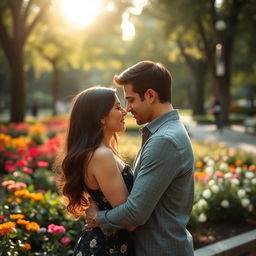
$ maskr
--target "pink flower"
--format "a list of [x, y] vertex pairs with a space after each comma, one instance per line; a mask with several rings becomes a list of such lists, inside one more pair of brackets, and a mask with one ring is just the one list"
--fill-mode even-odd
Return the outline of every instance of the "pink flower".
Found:
[[240, 179], [240, 175], [238, 174], [233, 174], [233, 178]]
[[0, 220], [1, 222], [5, 222], [6, 220], [6, 218], [4, 216], [0, 215]]
[[2, 186], [8, 186], [16, 183], [15, 182], [14, 180], [7, 180], [2, 182]]
[[64, 227], [63, 226], [59, 226], [54, 224], [50, 224], [49, 226], [48, 224], [48, 233], [52, 233], [56, 235], [63, 233], [66, 231]]
[[224, 174], [223, 172], [217, 171], [215, 174], [216, 177], [219, 178], [223, 178]]
[[28, 162], [25, 160], [19, 160], [16, 162], [17, 166], [22, 167], [24, 167], [28, 166]]
[[32, 169], [27, 167], [23, 167], [23, 172], [28, 174], [32, 174], [33, 172], [33, 170]]
[[46, 161], [38, 161], [37, 164], [38, 167], [48, 167], [49, 165], [50, 164]]
[[25, 183], [21, 182], [16, 182], [15, 186], [16, 184], [16, 189], [19, 190], [26, 188], [27, 186]]
[[69, 244], [71, 241], [72, 240], [68, 237], [62, 237], [60, 241], [61, 241], [62, 244]]

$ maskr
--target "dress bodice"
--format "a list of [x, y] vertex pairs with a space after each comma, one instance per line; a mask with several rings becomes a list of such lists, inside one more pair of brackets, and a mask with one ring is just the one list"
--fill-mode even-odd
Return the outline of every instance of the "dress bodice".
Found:
[[[97, 205], [99, 208], [99, 210], [107, 210], [112, 209], [112, 207], [105, 197], [101, 190], [99, 189], [95, 189], [97, 190], [87, 188], [87, 190], [93, 200]], [[125, 165], [125, 166], [121, 173], [127, 188], [130, 194], [133, 184], [133, 175], [131, 171], [131, 169], [129, 165]]]

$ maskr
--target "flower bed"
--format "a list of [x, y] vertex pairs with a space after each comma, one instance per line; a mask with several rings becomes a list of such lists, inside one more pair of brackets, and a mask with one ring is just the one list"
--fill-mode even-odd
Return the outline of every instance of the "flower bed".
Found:
[[[66, 121], [61, 119], [51, 119], [39, 124], [29, 125], [27, 124], [0, 126], [0, 170], [2, 181], [0, 189], [1, 200], [0, 207], [0, 255], [39, 255], [72, 255], [72, 249], [84, 223], [83, 219], [78, 221], [72, 220], [65, 215], [64, 208], [58, 195], [54, 180], [54, 174], [51, 170], [54, 159], [63, 139], [62, 133], [65, 129]], [[241, 222], [250, 219], [255, 219], [256, 193], [256, 167], [254, 158], [247, 154], [228, 149], [223, 144], [204, 144], [193, 142], [194, 151], [196, 159], [195, 166], [196, 193], [192, 216], [189, 224], [189, 228], [196, 239], [200, 237], [198, 232], [204, 230], [201, 234], [205, 234], [209, 242], [214, 242], [213, 235], [205, 232], [204, 228], [212, 224], [217, 226], [232, 220]], [[129, 164], [131, 164], [140, 146], [140, 138], [136, 136], [131, 136], [120, 134], [120, 149]]]

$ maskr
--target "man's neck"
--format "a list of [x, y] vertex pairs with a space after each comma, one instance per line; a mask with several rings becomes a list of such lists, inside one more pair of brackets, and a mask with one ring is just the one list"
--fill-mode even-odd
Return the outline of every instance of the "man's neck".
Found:
[[158, 104], [154, 110], [152, 114], [152, 119], [151, 121], [168, 112], [172, 110], [173, 110], [173, 108], [172, 104], [168, 103], [160, 103], [162, 104]]

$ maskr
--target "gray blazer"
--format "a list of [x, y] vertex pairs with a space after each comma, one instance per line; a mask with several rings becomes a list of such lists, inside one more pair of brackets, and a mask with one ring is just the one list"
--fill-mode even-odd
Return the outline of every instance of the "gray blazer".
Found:
[[194, 159], [190, 140], [185, 128], [179, 119], [179, 115], [177, 110], [173, 110], [164, 114], [151, 122], [143, 128], [143, 137], [145, 142], [142, 146], [136, 158], [134, 165], [134, 185], [127, 201], [123, 204], [109, 211], [102, 211], [97, 214], [96, 220], [100, 225], [103, 230], [125, 228], [137, 226], [135, 233], [135, 250], [137, 256], [189, 256], [193, 255], [193, 246], [192, 237], [186, 229], [186, 226], [189, 220], [192, 208], [194, 196]]

